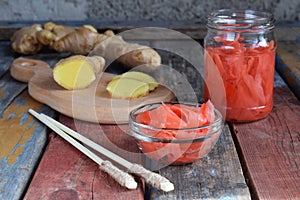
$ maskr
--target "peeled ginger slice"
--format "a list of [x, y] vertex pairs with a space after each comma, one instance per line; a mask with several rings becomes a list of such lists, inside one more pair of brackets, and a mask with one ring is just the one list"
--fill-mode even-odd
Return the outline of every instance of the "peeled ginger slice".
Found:
[[157, 87], [158, 87], [158, 84], [156, 80], [151, 76], [142, 72], [132, 71], [130, 71], [114, 77], [113, 79], [125, 78], [138, 80], [149, 84], [149, 90], [152, 91]]
[[135, 99], [142, 96], [146, 96], [149, 92], [149, 86], [148, 84], [134, 79], [123, 78], [119, 78], [111, 81], [109, 83], [106, 88], [106, 89], [113, 98], [128, 99]]
[[96, 74], [100, 71], [99, 68], [103, 68], [104, 64], [104, 59], [98, 59], [102, 57], [97, 58], [81, 56], [76, 55], [62, 60], [58, 62], [55, 66], [53, 70], [53, 77], [56, 82], [61, 86], [66, 89], [71, 90], [78, 89], [82, 89], [88, 87], [96, 78]]

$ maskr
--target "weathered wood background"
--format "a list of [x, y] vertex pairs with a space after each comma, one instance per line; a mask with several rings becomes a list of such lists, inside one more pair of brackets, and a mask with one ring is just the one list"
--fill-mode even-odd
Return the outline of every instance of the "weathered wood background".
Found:
[[[28, 108], [33, 108], [41, 112], [54, 116], [58, 114], [46, 106], [42, 105], [31, 98], [26, 91], [26, 85], [14, 80], [10, 77], [8, 68], [12, 60], [20, 55], [12, 52], [8, 39], [12, 33], [26, 23], [4, 24], [0, 28], [0, 55], [1, 114], [0, 127], [0, 199], [39, 199], [42, 195], [45, 199], [58, 198], [70, 198], [75, 199], [100, 197], [104, 199], [110, 195], [116, 198], [129, 199], [133, 196], [139, 199], [219, 199], [223, 198], [242, 199], [300, 199], [300, 173], [299, 169], [300, 161], [300, 148], [299, 130], [297, 123], [300, 119], [300, 107], [297, 80], [299, 80], [299, 42], [300, 28], [295, 24], [278, 28], [277, 35], [279, 43], [277, 69], [282, 78], [277, 73], [274, 88], [274, 108], [271, 114], [266, 118], [257, 122], [241, 124], [229, 124], [224, 127], [222, 135], [212, 152], [206, 157], [192, 164], [181, 166], [169, 166], [157, 171], [167, 177], [175, 184], [175, 191], [168, 193], [161, 192], [140, 182], [138, 191], [129, 191], [119, 187], [114, 181], [98, 170], [96, 165], [69, 145], [59, 137], [52, 133], [48, 138], [46, 128], [30, 116], [27, 112]], [[117, 152], [137, 162], [146, 163], [148, 167], [152, 167], [156, 164], [142, 156], [130, 137], [125, 134], [126, 127], [103, 126], [76, 121], [60, 115], [60, 120], [67, 125], [76, 128], [85, 135], [100, 143], [104, 141], [93, 130], [102, 129], [105, 136], [111, 143], [103, 142], [112, 146]], [[190, 82], [199, 101], [201, 101], [201, 92], [202, 88], [201, 77], [191, 69], [190, 63], [177, 56], [162, 52], [162, 56], [165, 63], [175, 69]], [[173, 24], [169, 26], [188, 34], [201, 42], [206, 29], [203, 25], [185, 26]], [[43, 60], [52, 65], [60, 58], [68, 55], [45, 51], [38, 55], [31, 57]], [[99, 23], [96, 27], [100, 30], [113, 29], [120, 31], [127, 30], [135, 26], [112, 25]], [[182, 83], [174, 82], [174, 77], [168, 84], [179, 92], [185, 90], [179, 89]], [[189, 101], [192, 94], [187, 93], [186, 97]], [[160, 43], [152, 41], [153, 45]], [[283, 66], [288, 69], [282, 71]], [[143, 38], [134, 38], [139, 41]]]

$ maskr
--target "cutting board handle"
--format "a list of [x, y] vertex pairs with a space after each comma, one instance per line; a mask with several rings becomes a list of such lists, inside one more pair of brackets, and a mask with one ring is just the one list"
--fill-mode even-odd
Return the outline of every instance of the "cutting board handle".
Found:
[[30, 79], [40, 70], [52, 70], [49, 65], [45, 62], [38, 60], [19, 57], [13, 61], [10, 67], [10, 73], [13, 78], [20, 81], [25, 82], [29, 82]]

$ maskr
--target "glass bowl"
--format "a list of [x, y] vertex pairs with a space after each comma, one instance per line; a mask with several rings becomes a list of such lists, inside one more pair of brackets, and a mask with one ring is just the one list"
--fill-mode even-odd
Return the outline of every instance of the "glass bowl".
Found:
[[[224, 121], [220, 112], [214, 108], [213, 109], [214, 119], [208, 124], [192, 127], [185, 127], [179, 126], [176, 128], [170, 128], [148, 125], [142, 122], [138, 119], [141, 114], [150, 111], [152, 111], [163, 105], [174, 105], [179, 106], [184, 105], [193, 108], [200, 108], [201, 105], [197, 104], [178, 103], [170, 102], [160, 102], [158, 103], [146, 104], [135, 109], [130, 112], [129, 121], [129, 130], [131, 135], [136, 139], [138, 146], [143, 153], [150, 158], [164, 164], [180, 165], [194, 162], [195, 161], [206, 156], [211, 150], [217, 141], [221, 134]], [[159, 122], [160, 119], [166, 119], [163, 112], [161, 115], [156, 115], [155, 120]]]

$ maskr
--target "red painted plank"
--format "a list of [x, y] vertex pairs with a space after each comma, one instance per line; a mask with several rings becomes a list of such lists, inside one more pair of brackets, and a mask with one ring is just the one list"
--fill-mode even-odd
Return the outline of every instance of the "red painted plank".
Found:
[[254, 198], [261, 199], [300, 199], [300, 140], [299, 135], [300, 107], [300, 103], [297, 99], [286, 86], [277, 86], [274, 91], [274, 108], [268, 117], [262, 120], [250, 123], [238, 124], [233, 124], [234, 135], [237, 139], [246, 173], [247, 174]]
[[[143, 185], [138, 178], [139, 184], [138, 189], [134, 190], [129, 190], [123, 187], [122, 187], [104, 172], [100, 171], [96, 163], [91, 160], [54, 133], [51, 133], [49, 139], [49, 143], [32, 181], [25, 196], [25, 199], [105, 199], [143, 199]], [[105, 142], [119, 153], [127, 155], [126, 159], [141, 161], [139, 151], [135, 145], [127, 145], [130, 144], [134, 144], [133, 139], [124, 133], [119, 127], [107, 125], [103, 126], [96, 124], [79, 121], [74, 122], [73, 119], [61, 116], [60, 121], [73, 129], [77, 128], [77, 131], [99, 143]], [[98, 130], [103, 130], [103, 132]]]

